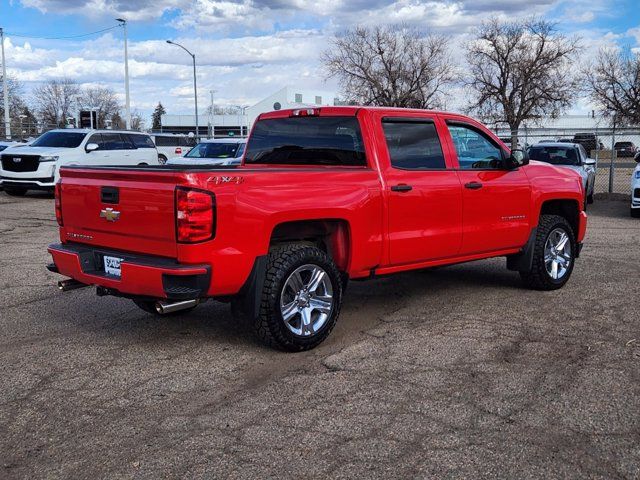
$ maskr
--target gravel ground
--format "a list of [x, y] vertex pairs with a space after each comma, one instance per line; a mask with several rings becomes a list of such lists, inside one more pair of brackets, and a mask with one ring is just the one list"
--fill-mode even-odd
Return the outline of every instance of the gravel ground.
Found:
[[232, 319], [227, 306], [209, 301], [187, 317], [154, 319], [123, 299], [97, 297], [90, 288], [61, 294], [54, 286], [58, 276], [45, 271], [47, 244], [57, 238], [52, 199], [42, 194], [16, 200], [0, 192], [0, 332], [0, 478], [298, 478], [302, 477], [361, 478], [640, 478], [640, 220], [628, 218], [628, 203], [604, 200], [593, 205], [585, 247], [569, 284], [562, 291], [543, 293], [522, 289], [517, 274], [505, 270], [503, 258], [349, 284], [341, 320], [327, 342], [312, 352], [285, 355], [262, 347]]

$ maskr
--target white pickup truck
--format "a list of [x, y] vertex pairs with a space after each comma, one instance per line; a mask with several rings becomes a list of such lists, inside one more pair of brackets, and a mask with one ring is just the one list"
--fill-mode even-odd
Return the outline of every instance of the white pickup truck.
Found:
[[52, 190], [59, 177], [60, 166], [75, 165], [87, 165], [91, 166], [106, 165], [158, 165], [158, 153], [154, 143], [148, 134], [130, 131], [78, 129], [61, 129], [46, 132], [28, 146], [6, 148], [0, 155], [0, 181], [5, 192], [10, 195], [21, 196], [31, 189], [44, 190]]

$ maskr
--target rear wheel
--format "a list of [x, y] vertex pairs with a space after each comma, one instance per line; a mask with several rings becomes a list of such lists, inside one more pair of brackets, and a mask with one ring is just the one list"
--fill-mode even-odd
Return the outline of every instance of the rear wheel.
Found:
[[266, 275], [263, 288], [259, 315], [254, 321], [254, 329], [259, 338], [267, 345], [289, 351], [300, 351], [312, 349], [326, 339], [337, 322], [342, 302], [342, 281], [340, 273], [331, 258], [318, 248], [304, 245], [289, 245], [273, 249], [269, 256]]
[[167, 160], [167, 157], [163, 155], [158, 155], [158, 162], [162, 165], [166, 164]]
[[569, 279], [573, 270], [576, 248], [573, 230], [565, 218], [557, 215], [542, 215], [537, 229], [532, 268], [530, 272], [519, 272], [526, 286], [538, 290], [553, 290], [561, 288]]
[[133, 301], [139, 308], [148, 313], [159, 316], [172, 316], [185, 314], [190, 312], [196, 308], [196, 306], [181, 310], [169, 313], [163, 313], [159, 312], [156, 308], [156, 302], [151, 300], [138, 300], [134, 299]]
[[27, 188], [23, 187], [8, 186], [4, 186], [3, 188], [6, 193], [11, 196], [15, 196], [20, 197], [25, 195], [28, 190]]

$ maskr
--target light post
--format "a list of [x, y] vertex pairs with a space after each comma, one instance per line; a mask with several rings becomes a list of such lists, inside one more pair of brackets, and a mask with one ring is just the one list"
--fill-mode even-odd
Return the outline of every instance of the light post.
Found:
[[21, 141], [24, 141], [24, 135], [25, 131], [23, 129], [23, 122], [24, 118], [27, 118], [27, 116], [23, 114], [21, 114], [19, 115], [20, 123]]
[[127, 31], [127, 22], [125, 19], [119, 18], [115, 20], [121, 23], [119, 24], [123, 27], [124, 37], [124, 46], [125, 68], [125, 116], [126, 128], [128, 131], [131, 127], [130, 97], [129, 90], [128, 56]]
[[186, 48], [180, 44], [177, 43], [170, 40], [166, 40], [166, 43], [180, 47], [192, 57], [193, 65], [193, 77], [194, 89], [195, 111], [196, 130], [195, 134], [196, 140], [197, 142], [199, 138], [199, 125], [198, 114], [197, 91], [196, 68], [196, 59], [195, 54], [192, 53]]
[[9, 114], [8, 91], [8, 86], [6, 70], [6, 66], [4, 44], [4, 35], [3, 30], [4, 29], [0, 28], [0, 39], [2, 58], [2, 67], [3, 89], [4, 120], [5, 126], [5, 135], [7, 140], [11, 139], [10, 118]]

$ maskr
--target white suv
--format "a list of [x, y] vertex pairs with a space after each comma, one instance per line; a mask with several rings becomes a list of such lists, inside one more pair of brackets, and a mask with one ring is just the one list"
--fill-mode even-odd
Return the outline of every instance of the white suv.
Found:
[[31, 189], [52, 190], [59, 177], [60, 166], [73, 165], [158, 165], [158, 154], [154, 143], [147, 134], [129, 131], [76, 129], [61, 129], [46, 132], [28, 146], [20, 147], [9, 147], [0, 154], [0, 180], [6, 193], [10, 195], [21, 196]]
[[630, 212], [631, 216], [636, 218], [640, 217], [640, 152], [635, 154], [635, 161], [638, 163], [633, 172], [631, 182], [631, 205]]

